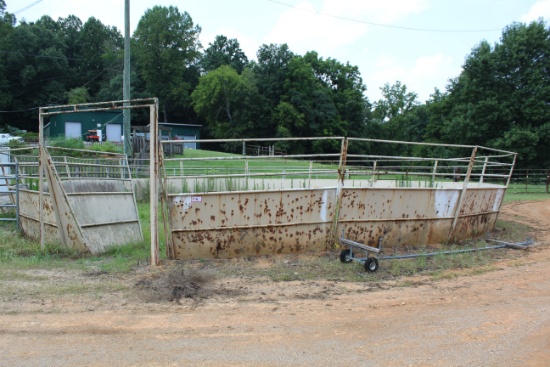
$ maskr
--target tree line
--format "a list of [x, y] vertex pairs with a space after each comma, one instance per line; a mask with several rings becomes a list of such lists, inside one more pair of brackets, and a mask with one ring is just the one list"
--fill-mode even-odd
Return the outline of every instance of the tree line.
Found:
[[[435, 89], [428, 101], [420, 102], [417, 95], [400, 82], [388, 83], [381, 88], [383, 98], [372, 102], [365, 96], [366, 86], [357, 67], [333, 58], [322, 58], [314, 50], [302, 55], [292, 52], [286, 44], [260, 45], [255, 60], [250, 60], [240, 47], [238, 40], [219, 35], [205, 48], [199, 41], [201, 29], [186, 12], [174, 7], [155, 6], [143, 14], [131, 39], [131, 98], [159, 97], [161, 122], [202, 124], [204, 138], [343, 136], [456, 144], [482, 145], [518, 152], [519, 167], [547, 168], [550, 164], [550, 32], [542, 19], [529, 24], [515, 23], [505, 28], [499, 41], [493, 45], [483, 40], [467, 55], [460, 75], [450, 79], [445, 92]], [[5, 0], [0, 0], [0, 129], [11, 127], [36, 131], [38, 107], [43, 106], [114, 100], [122, 100], [124, 39], [119, 30], [92, 17], [84, 22], [74, 15], [54, 20], [46, 15], [34, 22], [16, 22], [15, 16], [7, 12]], [[322, 140], [318, 142], [279, 143], [279, 148], [299, 153], [307, 149], [317, 152], [337, 151], [339, 147]], [[133, 112], [133, 124], [145, 124], [149, 121], [143, 113]], [[380, 152], [406, 155], [419, 148], [410, 147], [398, 152]]]

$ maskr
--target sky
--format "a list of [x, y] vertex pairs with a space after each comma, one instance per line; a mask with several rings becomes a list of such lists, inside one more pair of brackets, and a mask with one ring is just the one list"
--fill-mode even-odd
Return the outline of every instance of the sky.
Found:
[[[256, 59], [256, 52], [262, 44], [287, 44], [292, 52], [301, 55], [314, 50], [323, 58], [331, 58], [358, 67], [367, 89], [366, 95], [372, 103], [382, 98], [380, 88], [387, 84], [392, 85], [399, 81], [407, 86], [407, 91], [417, 93], [419, 102], [427, 101], [436, 88], [445, 91], [449, 81], [460, 74], [463, 63], [474, 47], [484, 40], [493, 45], [499, 41], [503, 29], [515, 22], [529, 23], [538, 19], [550, 20], [550, 0], [170, 0], [130, 0], [130, 26], [132, 34], [142, 15], [156, 5], [177, 7], [180, 12], [187, 12], [201, 29], [200, 41], [205, 49], [219, 35], [237, 39], [249, 59]], [[107, 26], [115, 26], [124, 33], [124, 0], [5, 0], [8, 12], [15, 14], [18, 20], [35, 21], [45, 14], [55, 19], [76, 15], [84, 22], [90, 17], [95, 17]]]

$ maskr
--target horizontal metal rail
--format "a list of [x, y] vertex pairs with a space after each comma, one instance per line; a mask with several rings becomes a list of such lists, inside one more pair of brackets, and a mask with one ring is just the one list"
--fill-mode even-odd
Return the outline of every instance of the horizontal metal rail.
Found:
[[351, 137], [347, 139], [351, 142], [352, 141], [374, 142], [379, 143], [384, 143], [399, 144], [408, 145], [431, 146], [436, 146], [454, 148], [467, 148], [472, 149], [476, 147], [485, 150], [494, 151], [504, 153], [511, 155], [515, 155], [516, 153], [500, 149], [490, 148], [483, 146], [462, 145], [454, 144], [435, 143], [415, 142], [400, 141], [384, 140], [377, 139], [357, 138], [351, 138]]
[[345, 245], [359, 248], [369, 252], [372, 252], [378, 254], [381, 250], [377, 248], [359, 243], [348, 239], [342, 238], [340, 238], [340, 242]]
[[439, 255], [443, 255], [452, 254], [472, 252], [483, 250], [503, 248], [508, 247], [505, 245], [496, 245], [494, 246], [488, 246], [477, 248], [457, 250], [445, 251], [437, 252], [433, 252], [418, 254], [393, 255], [391, 256], [380, 256], [379, 258], [380, 260], [395, 259], [402, 259], [422, 257], [427, 257]]
[[181, 142], [190, 143], [194, 142], [207, 143], [218, 143], [241, 142], [269, 142], [292, 141], [306, 141], [329, 140], [341, 140], [345, 137], [290, 137], [288, 138], [254, 138], [232, 139], [196, 139], [174, 140], [163, 140], [159, 142], [163, 144], [168, 143], [183, 143]]
[[516, 248], [526, 249], [529, 245], [533, 244], [533, 240], [528, 240], [524, 242], [516, 244], [504, 242], [488, 239], [488, 241], [501, 242], [501, 244], [492, 246], [487, 246], [475, 248], [464, 249], [458, 250], [454, 250], [435, 252], [416, 254], [395, 255], [387, 256], [380, 256], [379, 258], [380, 260], [393, 259], [402, 259], [433, 256], [442, 255], [463, 253], [474, 252], [484, 250], [496, 249], [509, 247]]
[[139, 225], [139, 219], [133, 219], [131, 220], [119, 220], [111, 222], [101, 222], [85, 224], [81, 224], [79, 225], [83, 228], [89, 228], [102, 226], [111, 225], [116, 225], [132, 223], [138, 223]]
[[[21, 213], [20, 216], [21, 217], [34, 222], [39, 222], [39, 219], [32, 217], [28, 215], [24, 214]], [[57, 228], [57, 224], [55, 223], [44, 220], [44, 224]], [[49, 193], [44, 193], [44, 195], [47, 195]]]
[[132, 191], [123, 192], [125, 191], [119, 192], [120, 191], [115, 192], [111, 192], [105, 191], [107, 192], [67, 192], [68, 197], [69, 196], [88, 196], [107, 195], [134, 195]]
[[[192, 175], [168, 176], [171, 178], [180, 178], [184, 179], [197, 178], [222, 178], [233, 177], [237, 178], [250, 177], [260, 177], [283, 176], [308, 175], [314, 173], [309, 171], [304, 171], [302, 172], [298, 172], [286, 173], [276, 172], [254, 173], [242, 173], [237, 174], [233, 173], [222, 174], [196, 175]], [[328, 170], [326, 171], [316, 171], [315, 174], [337, 174], [337, 170]], [[302, 179], [308, 179], [306, 176]]]
[[67, 113], [102, 111], [117, 109], [123, 109], [146, 108], [150, 107], [155, 104], [156, 98], [146, 98], [144, 99], [138, 99], [104, 102], [88, 103], [83, 107], [79, 105], [66, 105], [51, 107], [41, 107], [41, 115], [47, 116], [52, 115]]
[[[323, 157], [340, 157], [340, 153], [330, 153], [328, 154], [297, 154], [293, 155], [263, 156], [240, 156], [218, 157], [206, 157], [184, 158], [182, 159], [185, 161], [209, 161], [232, 160], [236, 160], [240, 161], [249, 160], [272, 160], [291, 159], [300, 158]], [[181, 161], [182, 158], [167, 158], [163, 160], [166, 162], [175, 161]]]

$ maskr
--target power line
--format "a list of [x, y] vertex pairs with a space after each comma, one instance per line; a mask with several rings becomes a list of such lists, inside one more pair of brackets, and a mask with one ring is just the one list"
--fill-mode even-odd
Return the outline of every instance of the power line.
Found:
[[42, 1], [44, 0], [38, 0], [14, 12], [13, 14], [16, 15], [36, 5]]
[[324, 16], [342, 20], [347, 21], [365, 24], [373, 26], [391, 28], [412, 31], [428, 32], [441, 33], [468, 33], [491, 32], [502, 31], [502, 28], [496, 29], [463, 30], [435, 29], [431, 29], [408, 27], [398, 26], [371, 22], [350, 18], [320, 12], [313, 10], [306, 9], [296, 6], [282, 2], [274, 0], [267, 0], [273, 3], [299, 10]]
[[36, 5], [42, 1], [44, 0], [38, 0], [14, 12], [13, 14], [16, 15]]

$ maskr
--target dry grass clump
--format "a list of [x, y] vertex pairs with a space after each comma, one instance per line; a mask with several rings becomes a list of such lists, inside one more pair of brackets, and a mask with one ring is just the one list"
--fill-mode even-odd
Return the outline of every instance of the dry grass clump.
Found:
[[164, 301], [175, 302], [180, 304], [182, 299], [191, 299], [197, 302], [210, 297], [214, 292], [214, 284], [215, 276], [213, 272], [207, 270], [197, 269], [185, 269], [178, 266], [148, 276], [138, 281], [136, 285], [147, 302], [160, 302]]

